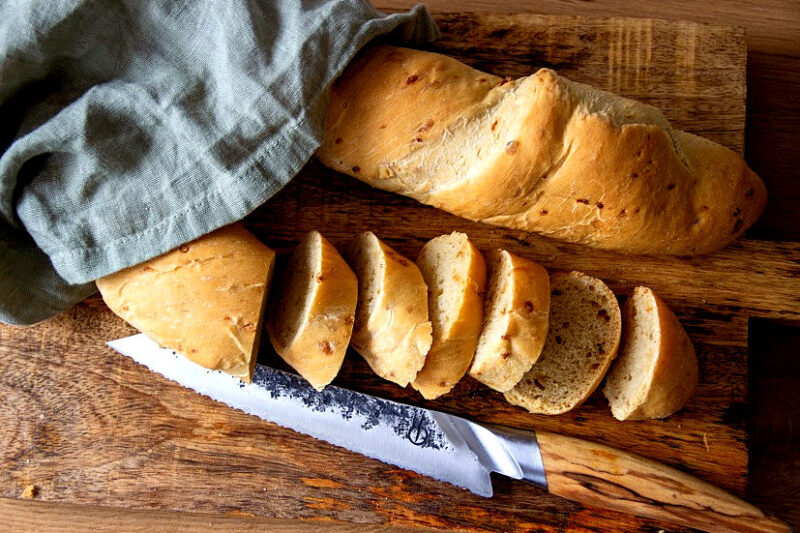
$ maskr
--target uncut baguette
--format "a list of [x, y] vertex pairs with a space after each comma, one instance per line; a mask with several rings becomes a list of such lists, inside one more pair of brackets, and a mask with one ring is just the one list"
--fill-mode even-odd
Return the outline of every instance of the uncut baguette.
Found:
[[516, 386], [504, 395], [509, 402], [539, 414], [561, 414], [578, 406], [590, 396], [601, 382], [617, 352], [620, 340], [621, 322], [620, 310], [615, 296], [602, 281], [579, 272], [562, 273], [551, 276], [550, 324], [545, 345], [539, 359]]
[[311, 231], [300, 242], [290, 258], [283, 275], [280, 296], [271, 312], [267, 327], [270, 339], [277, 353], [317, 390], [321, 390], [333, 380], [339, 372], [352, 334], [358, 291], [356, 276], [335, 248], [319, 232]]
[[455, 232], [435, 238], [424, 245], [418, 257], [417, 264], [428, 287], [430, 317], [433, 328], [433, 340], [424, 365], [412, 383], [412, 387], [419, 391], [425, 399], [434, 399], [450, 391], [467, 371], [472, 361], [482, 327], [483, 315], [483, 295], [486, 283], [486, 265], [482, 255], [463, 233]]
[[653, 107], [565, 79], [548, 68], [513, 81], [477, 71], [444, 55], [388, 46], [375, 46], [362, 53], [332, 86], [324, 139], [316, 155], [324, 164], [381, 189], [396, 192], [469, 219], [534, 232], [560, 240], [630, 253], [691, 255], [713, 251], [731, 242], [755, 222], [766, 204], [766, 191], [762, 182], [734, 152], [712, 141], [673, 129], [661, 112]]
[[247, 382], [251, 380], [256, 360], [268, 290], [274, 266], [275, 253], [238, 223], [220, 229], [158, 257], [97, 280], [96, 284], [105, 302], [112, 311], [162, 346], [176, 351], [202, 366], [227, 372]]
[[550, 280], [546, 270], [538, 264], [510, 253], [503, 249], [490, 255], [488, 262], [490, 276], [485, 298], [484, 325], [469, 375], [498, 392], [506, 392], [518, 383], [539, 357], [547, 335], [550, 301]]
[[418, 267], [411, 261], [403, 257], [381, 241], [372, 232], [365, 232], [358, 236], [351, 247], [350, 258], [359, 283], [359, 295], [351, 344], [364, 358], [375, 373], [381, 377], [404, 387], [415, 378], [424, 363], [432, 342], [432, 327], [429, 319], [427, 286]]
[[620, 420], [637, 420], [668, 417], [682, 408], [694, 394], [698, 383], [698, 365], [694, 347], [682, 326], [668, 306], [648, 287], [637, 287], [623, 308], [623, 340], [620, 355], [614, 363], [606, 379], [604, 393], [609, 402], [614, 417]]

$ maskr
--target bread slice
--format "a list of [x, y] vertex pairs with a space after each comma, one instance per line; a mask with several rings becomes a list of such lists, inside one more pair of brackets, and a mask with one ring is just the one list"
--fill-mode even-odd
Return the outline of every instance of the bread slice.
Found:
[[274, 266], [275, 253], [238, 223], [220, 229], [158, 257], [97, 280], [96, 284], [109, 308], [118, 315], [162, 346], [179, 352], [191, 360], [205, 367], [224, 371], [249, 382], [255, 365], [268, 289]]
[[518, 383], [539, 357], [547, 335], [550, 300], [550, 280], [547, 271], [538, 264], [500, 249], [489, 257], [489, 282], [485, 302], [484, 325], [469, 375], [498, 392], [506, 392]]
[[486, 283], [486, 265], [482, 255], [463, 233], [455, 232], [432, 239], [423, 247], [417, 260], [417, 264], [428, 287], [429, 307], [433, 330], [433, 340], [424, 365], [411, 385], [427, 399], [434, 399], [450, 391], [467, 371], [473, 358], [482, 326], [483, 314], [483, 295]]
[[548, 414], [560, 414], [575, 408], [587, 399], [601, 382], [611, 362], [616, 355], [620, 339], [621, 326], [620, 310], [615, 296], [602, 281], [579, 272], [562, 273], [551, 276], [550, 325], [545, 345], [539, 359], [516, 386], [505, 394], [506, 399], [512, 404], [524, 407], [533, 413]]
[[279, 355], [314, 387], [320, 391], [334, 379], [341, 367], [353, 329], [358, 290], [356, 276], [337, 251], [319, 232], [311, 231], [303, 238], [290, 258], [282, 279], [281, 293], [268, 322], [268, 331], [272, 344]]
[[428, 313], [428, 297], [427, 286], [418, 267], [412, 262], [397, 253], [369, 231], [358, 236], [351, 247], [350, 258], [359, 282], [359, 293], [354, 329], [351, 344], [364, 358], [377, 375], [404, 387], [413, 380], [423, 365], [432, 341], [432, 328]]
[[678, 320], [665, 303], [648, 287], [637, 287], [624, 306], [624, 330], [621, 354], [608, 375], [604, 389], [614, 417], [620, 420], [636, 420], [667, 417], [682, 408], [695, 392], [698, 382], [698, 365], [694, 348], [688, 336]]

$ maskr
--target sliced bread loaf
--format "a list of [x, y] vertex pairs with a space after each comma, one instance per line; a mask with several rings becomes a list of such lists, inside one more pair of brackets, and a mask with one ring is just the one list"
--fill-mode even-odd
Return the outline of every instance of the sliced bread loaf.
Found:
[[550, 300], [550, 280], [546, 270], [538, 264], [500, 249], [491, 254], [488, 261], [489, 281], [485, 301], [484, 324], [469, 375], [498, 392], [506, 392], [518, 383], [539, 357], [547, 335]]
[[278, 354], [314, 387], [320, 390], [332, 381], [341, 367], [352, 332], [358, 291], [356, 276], [337, 251], [319, 232], [312, 231], [305, 236], [292, 255], [282, 278], [281, 293], [268, 322], [268, 330], [271, 341]]
[[450, 391], [467, 371], [473, 358], [482, 326], [483, 312], [483, 295], [486, 283], [486, 266], [482, 255], [463, 233], [453, 232], [436, 238], [426, 243], [419, 255], [417, 262], [428, 288], [430, 316], [433, 328], [433, 341], [424, 365], [411, 385], [427, 399], [436, 398]]
[[522, 406], [533, 413], [548, 414], [560, 414], [575, 408], [588, 398], [601, 382], [611, 362], [616, 355], [620, 339], [621, 327], [620, 309], [613, 293], [602, 281], [579, 272], [562, 273], [551, 276], [550, 324], [546, 342], [539, 359], [516, 386], [504, 395], [511, 404]]
[[351, 344], [364, 358], [377, 375], [404, 387], [413, 380], [423, 365], [432, 341], [432, 329], [428, 313], [428, 297], [427, 286], [418, 267], [411, 261], [401, 256], [381, 241], [370, 231], [357, 236], [350, 250], [350, 260], [359, 281], [359, 295]]
[[158, 257], [97, 280], [96, 284], [104, 300], [111, 310], [162, 346], [176, 351], [202, 366], [227, 372], [247, 382], [251, 380], [257, 355], [268, 289], [273, 270], [275, 253], [238, 223], [217, 230]]
[[624, 331], [621, 353], [608, 375], [604, 389], [614, 417], [620, 420], [635, 420], [667, 417], [683, 407], [695, 392], [698, 382], [698, 365], [693, 345], [679, 321], [665, 303], [648, 287], [637, 287], [624, 306]]

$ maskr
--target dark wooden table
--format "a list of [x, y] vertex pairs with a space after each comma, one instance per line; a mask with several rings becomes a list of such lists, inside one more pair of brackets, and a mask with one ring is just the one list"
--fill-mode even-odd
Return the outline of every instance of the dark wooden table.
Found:
[[[688, 20], [739, 25], [746, 28], [748, 44], [746, 158], [755, 171], [766, 181], [771, 200], [764, 215], [748, 235], [757, 239], [800, 241], [800, 182], [796, 179], [800, 161], [800, 32], [800, 2], [775, 0], [710, 2], [698, 0], [654, 1], [632, 3], [613, 0], [582, 2], [571, 0], [520, 0], [510, 3], [499, 0], [431, 0], [426, 3], [432, 11], [519, 12], [597, 16], [625, 16]], [[753, 319], [750, 325], [750, 399], [748, 408], [735, 415], [746, 418], [750, 427], [750, 474], [746, 499], [788, 521], [796, 528], [800, 526], [800, 383], [800, 366], [796, 361], [800, 338], [800, 325]], [[247, 531], [311, 531], [320, 525], [288, 521], [268, 521], [236, 517], [218, 517], [163, 512], [155, 513], [0, 500], [0, 515], [11, 530], [64, 531], [106, 527], [115, 530], [195, 529], [204, 526], [224, 530]], [[415, 0], [382, 0], [379, 7], [404, 8], [414, 5]], [[353, 530], [350, 526], [342, 525], [342, 531]]]

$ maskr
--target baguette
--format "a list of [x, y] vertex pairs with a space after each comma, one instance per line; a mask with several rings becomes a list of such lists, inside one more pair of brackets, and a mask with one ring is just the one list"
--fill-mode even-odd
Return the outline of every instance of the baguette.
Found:
[[351, 344], [364, 358], [376, 374], [403, 387], [413, 380], [423, 365], [432, 341], [432, 326], [429, 320], [427, 287], [419, 269], [413, 262], [399, 255], [370, 232], [360, 234], [353, 244], [350, 255], [352, 264], [359, 282], [359, 295]]
[[256, 360], [268, 289], [274, 266], [275, 254], [238, 223], [220, 229], [158, 257], [97, 280], [96, 284], [105, 302], [112, 311], [162, 346], [176, 351], [204, 367], [225, 371], [247, 382], [251, 380]]
[[620, 339], [621, 323], [620, 310], [615, 296], [602, 281], [579, 272], [571, 272], [567, 274], [556, 274], [551, 277], [550, 325], [547, 338], [540, 358], [513, 389], [504, 394], [509, 402], [539, 414], [558, 414], [566, 412], [580, 405], [590, 396], [601, 382], [617, 352]]
[[624, 306], [624, 336], [620, 355], [607, 376], [604, 393], [608, 400], [614, 417], [620, 420], [637, 420], [667, 417], [682, 408], [695, 392], [698, 382], [698, 365], [693, 345], [679, 321], [665, 303], [649, 288], [637, 287]]
[[766, 203], [765, 185], [734, 152], [709, 140], [673, 129], [662, 113], [653, 107], [562, 78], [550, 69], [542, 69], [530, 76], [513, 80], [482, 73], [446, 56], [403, 48], [377, 45], [360, 55], [332, 87], [323, 143], [316, 154], [322, 163], [378, 188], [399, 193], [469, 219], [537, 233], [556, 239], [634, 254], [699, 254], [719, 249], [739, 236], [756, 221]]
[[550, 300], [550, 281], [546, 270], [535, 262], [519, 257], [504, 250], [493, 253], [488, 262], [490, 274], [485, 303], [484, 325], [472, 365], [469, 372], [470, 376], [499, 392], [506, 392], [518, 383], [539, 357], [547, 336]]
[[282, 278], [282, 291], [271, 314], [267, 327], [270, 339], [277, 353], [316, 389], [321, 390], [333, 380], [340, 370], [353, 329], [358, 290], [356, 276], [334, 247], [319, 232], [311, 231], [301, 241], [292, 255]]
[[482, 255], [463, 233], [455, 232], [435, 238], [424, 245], [416, 262], [428, 287], [430, 316], [433, 328], [433, 340], [424, 365], [412, 383], [412, 387], [419, 391], [425, 399], [434, 399], [450, 391], [465, 374], [473, 358], [481, 330], [483, 317], [483, 297], [486, 281], [486, 266]]

